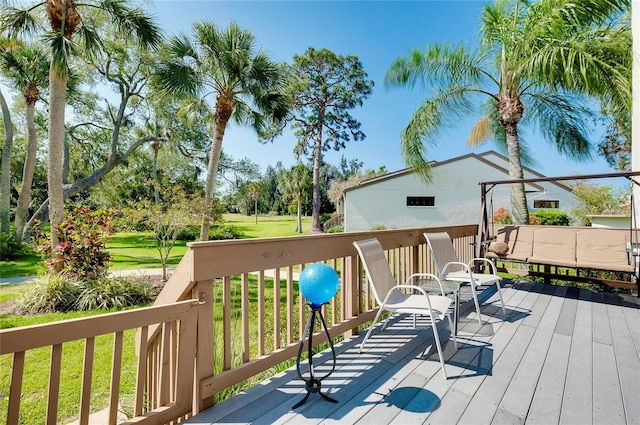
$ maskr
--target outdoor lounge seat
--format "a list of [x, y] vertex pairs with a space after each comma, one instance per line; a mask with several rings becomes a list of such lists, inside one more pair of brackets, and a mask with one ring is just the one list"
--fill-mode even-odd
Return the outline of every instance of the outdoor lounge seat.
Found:
[[[441, 345], [436, 324], [446, 316], [449, 321], [450, 329], [453, 329], [449, 313], [449, 309], [453, 303], [452, 299], [444, 295], [444, 290], [438, 278], [432, 274], [422, 273], [412, 274], [402, 285], [397, 283], [392, 273], [380, 242], [376, 238], [359, 241], [354, 241], [353, 243], [359, 255], [372, 291], [379, 306], [378, 311], [360, 346], [359, 353], [363, 349], [383, 311], [404, 314], [413, 314], [415, 327], [415, 315], [422, 315], [428, 317], [433, 333], [444, 377], [447, 379]], [[414, 284], [420, 279], [427, 279], [437, 282], [440, 288], [441, 295], [431, 295], [422, 287]], [[457, 348], [455, 335], [452, 330], [453, 344]], [[384, 330], [388, 321], [388, 317], [381, 329]]]
[[[478, 316], [478, 322], [482, 324], [480, 312], [480, 308], [476, 288], [478, 286], [496, 284], [501, 303], [502, 310], [503, 314], [506, 314], [500, 283], [501, 277], [497, 275], [497, 270], [495, 265], [489, 258], [474, 258], [468, 263], [460, 262], [449, 234], [445, 232], [440, 232], [436, 233], [424, 233], [424, 236], [427, 241], [440, 280], [445, 280], [463, 283], [470, 284], [472, 294]], [[489, 267], [490, 273], [474, 273], [473, 271], [477, 263], [482, 263]]]

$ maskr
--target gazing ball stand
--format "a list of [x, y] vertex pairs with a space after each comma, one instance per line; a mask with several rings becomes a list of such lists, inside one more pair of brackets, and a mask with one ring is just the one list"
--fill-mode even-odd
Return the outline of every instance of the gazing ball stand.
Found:
[[[311, 393], [317, 393], [326, 400], [334, 403], [338, 401], [321, 392], [321, 381], [333, 373], [336, 365], [336, 355], [322, 311], [322, 305], [328, 304], [329, 300], [335, 296], [339, 287], [339, 279], [334, 269], [323, 263], [313, 263], [304, 269], [300, 275], [299, 284], [301, 293], [308, 301], [311, 312], [301, 339], [296, 362], [296, 369], [299, 377], [304, 380], [307, 393], [303, 398], [291, 408], [296, 409], [305, 403]], [[315, 377], [313, 363], [313, 331], [317, 317], [320, 320], [331, 349], [333, 363], [331, 371], [320, 377]], [[306, 337], [308, 336], [308, 355], [309, 375], [306, 379], [299, 368]]]

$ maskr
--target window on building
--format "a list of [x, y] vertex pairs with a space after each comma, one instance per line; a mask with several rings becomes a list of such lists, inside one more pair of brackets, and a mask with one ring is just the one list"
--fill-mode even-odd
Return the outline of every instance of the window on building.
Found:
[[423, 196], [419, 197], [407, 196], [406, 201], [406, 206], [429, 207], [435, 207], [435, 196]]
[[534, 200], [534, 208], [553, 209], [558, 209], [559, 207], [559, 200]]

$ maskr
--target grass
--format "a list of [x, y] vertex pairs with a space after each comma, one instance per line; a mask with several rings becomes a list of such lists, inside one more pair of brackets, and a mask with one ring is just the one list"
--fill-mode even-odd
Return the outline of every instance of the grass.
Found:
[[[239, 214], [225, 214], [223, 217], [225, 224], [230, 225], [236, 228], [248, 238], [267, 237], [294, 236], [301, 234], [295, 232], [296, 226], [296, 216], [258, 216], [258, 222], [256, 225], [256, 217]], [[303, 217], [302, 222], [302, 234], [308, 234], [311, 228], [311, 217]]]
[[[112, 271], [131, 269], [160, 268], [161, 264], [158, 251], [155, 247], [153, 236], [150, 232], [121, 232], [115, 234], [106, 242], [107, 250], [113, 257], [110, 267]], [[255, 216], [248, 216], [240, 214], [225, 214], [223, 217], [225, 225], [232, 226], [238, 230], [245, 238], [295, 236], [296, 221], [296, 216], [259, 216], [257, 225]], [[36, 276], [45, 271], [40, 257], [37, 253], [11, 261], [0, 261], [0, 278], [14, 277]], [[171, 251], [168, 263], [170, 265], [177, 265], [187, 250], [186, 241], [178, 241]], [[311, 226], [311, 220], [308, 216], [302, 220], [303, 234], [308, 234]]]

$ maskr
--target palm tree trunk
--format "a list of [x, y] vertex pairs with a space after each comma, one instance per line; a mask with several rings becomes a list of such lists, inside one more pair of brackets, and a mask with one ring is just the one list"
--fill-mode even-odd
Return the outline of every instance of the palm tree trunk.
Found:
[[[509, 176], [510, 180], [523, 178], [523, 168], [521, 162], [519, 143], [519, 139], [516, 123], [504, 125], [505, 129], [509, 161]], [[527, 202], [524, 183], [514, 183], [510, 185], [511, 211], [514, 224], [529, 224], [529, 218]]]
[[205, 191], [204, 208], [201, 227], [200, 240], [205, 241], [209, 239], [210, 225], [210, 213], [213, 203], [217, 174], [222, 148], [222, 143], [228, 119], [218, 118], [215, 125], [214, 136], [210, 150]]
[[52, 258], [56, 257], [55, 250], [59, 243], [59, 232], [54, 228], [63, 220], [64, 214], [63, 181], [64, 132], [64, 124], [66, 100], [66, 94], [67, 78], [66, 74], [62, 74], [53, 67], [53, 60], [50, 72], [50, 93], [49, 116], [49, 146], [47, 171], [49, 204], [49, 217], [51, 228], [51, 240]]
[[0, 233], [9, 233], [10, 227], [10, 200], [11, 182], [10, 178], [11, 174], [10, 166], [11, 160], [11, 152], [13, 140], [13, 134], [9, 108], [1, 91], [0, 92], [0, 108], [2, 112], [5, 134], [0, 167]]
[[31, 200], [31, 191], [36, 163], [37, 147], [37, 135], [34, 118], [35, 108], [35, 103], [29, 102], [26, 109], [26, 120], [28, 132], [28, 141], [22, 178], [21, 189], [17, 204], [14, 222], [14, 232], [18, 238], [22, 238], [24, 226], [26, 221], [28, 211]]

